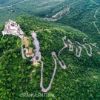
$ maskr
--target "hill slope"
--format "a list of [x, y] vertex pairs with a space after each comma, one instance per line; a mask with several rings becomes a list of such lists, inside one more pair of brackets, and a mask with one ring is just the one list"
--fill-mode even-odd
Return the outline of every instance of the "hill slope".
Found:
[[[53, 83], [52, 88], [48, 94], [49, 95], [50, 95], [51, 100], [54, 99], [73, 100], [71, 99], [78, 100], [88, 100], [90, 99], [95, 100], [93, 99], [99, 100], [100, 98], [100, 93], [99, 89], [100, 87], [100, 66], [99, 68], [100, 63], [98, 54], [97, 54], [95, 49], [94, 48], [93, 56], [91, 57], [86, 56], [84, 52], [81, 58], [79, 58], [75, 57], [74, 53], [67, 50], [65, 50], [61, 56], [61, 57], [65, 62], [67, 65], [67, 69], [65, 70], [61, 70], [61, 69], [58, 65], [56, 76]], [[39, 95], [40, 91], [39, 82], [40, 84], [40, 67], [31, 66], [30, 62], [27, 61], [22, 59], [20, 49], [20, 45], [21, 45], [20, 41], [21, 40], [16, 37], [12, 36], [7, 36], [3, 37], [0, 33], [0, 84], [1, 88], [0, 89], [0, 99], [4, 100], [8, 99], [17, 100], [28, 99], [24, 97], [20, 97], [21, 94], [24, 93], [28, 94]], [[80, 31], [79, 31], [68, 26], [63, 26], [59, 24], [54, 24], [40, 20], [37, 18], [33, 18], [19, 17], [17, 20], [24, 32], [29, 36], [30, 36], [30, 32], [33, 30], [37, 32], [37, 35], [40, 42], [41, 50], [42, 54], [42, 58], [45, 63], [45, 73], [44, 71], [45, 77], [45, 86], [47, 86], [51, 77], [53, 68], [54, 68], [54, 64], [51, 56], [51, 52], [54, 51], [57, 53], [63, 47], [63, 43], [61, 38], [65, 36], [73, 41], [77, 40], [81, 43], [83, 38], [88, 36]], [[32, 76], [32, 80], [30, 77], [30, 74], [33, 68], [35, 72], [34, 72]], [[47, 97], [42, 97], [48, 100], [49, 98]], [[1, 26], [0, 31], [4, 28]], [[32, 98], [36, 99], [35, 95]], [[89, 42], [93, 42], [90, 40], [89, 38]], [[42, 96], [40, 99], [41, 100]]]
[[[16, 16], [24, 14], [22, 15], [29, 15], [33, 16], [31, 15], [41, 16], [41, 17], [45, 16], [45, 14], [50, 12], [51, 10], [52, 9], [56, 7], [56, 6], [60, 4], [65, 0], [47, 0], [49, 1], [45, 0], [41, 1], [42, 0], [7, 0], [3, 1], [3, 0], [0, 2], [1, 7], [0, 5], [0, 16], [1, 14], [0, 19], [1, 23], [2, 22], [10, 18], [16, 18]], [[3, 17], [4, 16], [6, 17]]]
[[99, 24], [100, 20], [100, 1], [98, 0], [76, 0], [78, 1], [74, 0], [43, 0], [41, 3], [41, 0], [34, 0], [34, 3], [33, 0], [21, 0], [23, 1], [17, 0], [5, 0], [3, 1], [1, 0], [0, 13], [0, 22], [5, 22], [3, 21], [10, 19], [8, 18], [14, 19], [17, 17], [15, 16], [24, 15], [38, 16], [47, 19], [51, 21], [52, 20], [58, 22], [56, 23], [61, 23], [67, 25], [68, 25], [82, 31], [83, 32], [87, 33], [91, 38], [93, 37], [94, 42], [98, 42], [98, 44], [100, 44], [99, 40], [100, 36], [100, 22]]
[[96, 36], [98, 39], [99, 42], [100, 34], [100, 22], [99, 24], [100, 20], [100, 12], [99, 14], [100, 10], [100, 4], [99, 0], [84, 0], [86, 1], [78, 0], [80, 1], [76, 3], [71, 5], [70, 7], [69, 5], [70, 9], [70, 10], [68, 14], [64, 16], [62, 16], [64, 17], [57, 22], [59, 22], [64, 24], [69, 25], [82, 31], [86, 33], [88, 33], [88, 35], [92, 35], [90, 36], [96, 35]]

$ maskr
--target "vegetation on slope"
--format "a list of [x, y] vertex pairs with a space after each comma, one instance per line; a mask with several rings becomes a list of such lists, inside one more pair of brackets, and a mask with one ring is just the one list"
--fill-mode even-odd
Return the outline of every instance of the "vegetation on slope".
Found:
[[70, 7], [70, 10], [68, 14], [62, 17], [64, 18], [61, 19], [57, 21], [66, 25], [68, 25], [72, 27], [76, 28], [82, 31], [83, 32], [87, 33], [91, 39], [92, 38], [94, 41], [98, 42], [98, 46], [100, 47], [100, 40], [99, 42], [100, 38], [100, 26], [99, 28], [100, 24], [100, 12], [99, 14], [100, 10], [100, 4], [99, 0], [79, 0], [78, 2], [68, 7]]
[[[20, 47], [21, 49], [21, 43], [19, 38], [12, 36], [2, 36], [1, 33], [3, 27], [1, 24], [0, 29], [0, 99], [3, 100], [9, 100], [7, 99], [14, 100], [30, 100], [28, 99], [36, 100], [36, 93], [38, 96], [41, 92], [39, 82], [40, 84], [40, 65], [39, 67], [31, 66], [31, 64], [28, 60], [23, 60], [21, 56], [21, 52]], [[81, 58], [74, 57], [74, 53], [70, 52], [66, 49], [61, 56], [64, 61], [66, 62], [67, 68], [66, 70], [62, 70], [58, 65], [58, 67], [55, 79], [54, 80], [51, 91], [47, 93], [51, 97], [37, 97], [41, 100], [43, 98], [46, 100], [55, 100], [53, 99], [59, 100], [63, 99], [64, 100], [90, 100], [88, 99], [95, 100], [99, 100], [100, 98], [100, 90], [99, 92], [100, 86], [100, 69], [99, 67], [100, 63], [99, 58], [100, 58], [97, 54], [95, 49], [92, 57], [87, 57], [84, 53]], [[47, 86], [51, 77], [54, 66], [51, 54], [52, 51], [58, 52], [63, 46], [62, 37], [66, 36], [70, 39], [74, 41], [76, 40], [82, 43], [82, 39], [88, 36], [80, 31], [79, 31], [68, 26], [63, 26], [59, 24], [54, 24], [40, 20], [37, 18], [33, 18], [27, 17], [29, 18], [23, 17], [19, 17], [17, 20], [24, 32], [29, 36], [30, 36], [30, 32], [33, 30], [37, 32], [37, 35], [40, 42], [41, 50], [42, 54], [42, 58], [45, 63], [45, 73], [44, 71], [45, 77], [45, 86]], [[23, 93], [26, 93], [33, 94], [33, 97], [23, 97], [19, 96]], [[34, 68], [34, 72], [31, 77], [30, 74]], [[92, 42], [90, 39], [88, 41]]]

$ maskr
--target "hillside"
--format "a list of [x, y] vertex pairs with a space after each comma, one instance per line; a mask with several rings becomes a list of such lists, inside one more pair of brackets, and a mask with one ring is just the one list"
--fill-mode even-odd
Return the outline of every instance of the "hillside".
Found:
[[0, 22], [2, 23], [9, 19], [14, 19], [18, 16], [22, 15], [37, 16], [49, 21], [55, 21], [55, 23], [61, 23], [67, 25], [68, 25], [77, 29], [88, 34], [91, 38], [93, 37], [94, 42], [98, 42], [98, 44], [100, 44], [99, 40], [100, 36], [99, 34], [100, 34], [100, 1], [98, 0], [64, 0], [43, 0], [41, 3], [41, 0], [21, 0], [23, 1], [17, 0], [0, 0]]
[[[50, 11], [54, 9], [57, 5], [61, 4], [64, 0], [47, 0], [49, 1], [45, 0], [41, 1], [42, 0], [1, 0], [0, 3], [0, 15], [3, 15], [1, 16], [0, 17], [0, 21], [3, 22], [8, 19], [10, 18], [14, 18], [13, 19], [20, 15], [29, 15], [33, 16], [34, 15], [42, 17], [45, 16], [46, 13], [50, 13]], [[3, 17], [4, 16], [6, 17]]]
[[78, 2], [73, 4], [70, 6], [69, 5], [70, 9], [69, 13], [59, 20], [57, 21], [64, 24], [69, 25], [82, 31], [83, 32], [87, 33], [89, 35], [94, 38], [95, 38], [96, 41], [99, 41], [100, 37], [100, 12], [99, 14], [100, 10], [100, 4], [99, 0], [83, 0], [85, 1], [79, 0]]
[[[50, 97], [49, 98], [45, 96], [43, 97], [40, 96], [41, 95], [40, 85], [40, 71], [41, 67], [39, 65], [38, 67], [32, 66], [30, 62], [26, 60], [23, 60], [21, 56], [21, 50], [20, 52], [21, 46], [21, 42], [19, 38], [12, 36], [5, 36], [3, 37], [1, 33], [0, 36], [0, 87], [1, 85], [0, 92], [0, 99], [3, 100], [9, 100], [7, 99], [14, 100], [27, 100], [31, 99], [33, 100], [37, 100], [36, 95], [37, 95], [41, 97], [37, 99], [40, 100], [43, 98], [46, 100], [55, 100], [53, 99], [60, 100], [90, 100], [88, 99], [95, 100], [99, 100], [100, 98], [100, 66], [99, 68], [100, 62], [100, 56], [97, 54], [98, 50], [97, 48], [93, 47], [93, 56], [91, 57], [87, 56], [85, 52], [84, 50], [80, 58], [75, 57], [74, 52], [72, 52], [68, 51], [68, 49], [64, 50], [61, 55], [61, 59], [63, 59], [67, 66], [67, 69], [63, 70], [61, 69], [59, 65], [58, 66], [56, 75], [52, 85], [52, 89], [47, 93]], [[22, 30], [30, 37], [30, 33], [33, 29], [37, 34], [38, 38], [40, 42], [41, 51], [42, 55], [42, 60], [43, 60], [45, 64], [44, 68], [45, 70], [44, 74], [45, 80], [45, 86], [48, 86], [54, 67], [53, 58], [52, 60], [51, 52], [54, 51], [58, 53], [60, 49], [64, 46], [62, 39], [65, 36], [69, 39], [73, 41], [78, 41], [83, 44], [83, 38], [87, 38], [87, 42], [93, 43], [92, 39], [85, 34], [78, 30], [72, 28], [68, 26], [65, 26], [60, 24], [56, 24], [40, 20], [39, 18], [31, 17], [18, 17], [17, 19], [17, 23], [21, 25]], [[32, 94], [36, 96], [30, 97], [25, 98], [25, 93]], [[0, 25], [0, 34], [3, 29], [3, 25]], [[33, 69], [35, 73], [33, 73], [31, 78], [30, 79], [30, 74]], [[24, 97], [19, 96], [23, 93], [24, 93]]]

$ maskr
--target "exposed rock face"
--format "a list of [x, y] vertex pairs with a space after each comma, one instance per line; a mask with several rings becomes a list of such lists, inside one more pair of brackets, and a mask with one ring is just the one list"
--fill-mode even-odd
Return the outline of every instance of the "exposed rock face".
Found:
[[41, 61], [41, 57], [40, 46], [39, 42], [37, 38], [37, 36], [35, 32], [32, 32], [31, 36], [32, 34], [33, 44], [35, 46], [34, 55], [32, 59], [30, 60], [34, 63], [33, 64], [35, 63], [36, 64], [39, 64], [37, 63]]

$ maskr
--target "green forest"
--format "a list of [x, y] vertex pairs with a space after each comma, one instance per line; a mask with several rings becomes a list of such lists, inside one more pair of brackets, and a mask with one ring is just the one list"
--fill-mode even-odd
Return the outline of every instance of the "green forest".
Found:
[[[100, 33], [99, 35], [100, 29], [100, 0], [83, 0], [85, 1], [79, 0], [80, 1], [72, 0], [44, 0], [43, 2], [40, 0], [34, 0], [34, 3], [32, 0], [28, 0], [20, 2], [20, 0], [0, 0], [0, 100], [100, 100]], [[67, 49], [63, 50], [62, 54], [60, 55], [60, 59], [63, 59], [67, 67], [64, 71], [58, 63], [57, 67], [57, 71], [50, 91], [46, 93], [42, 93], [40, 86], [41, 75], [40, 74], [41, 69], [41, 65], [33, 66], [31, 62], [27, 59], [23, 59], [21, 55], [21, 42], [20, 38], [11, 35], [7, 35], [3, 36], [2, 33], [5, 23], [8, 19], [12, 19], [18, 23], [23, 31], [27, 36], [31, 37], [31, 32], [33, 31], [37, 33], [37, 37], [39, 41], [40, 45], [40, 49], [42, 57], [42, 61], [44, 62], [44, 86], [47, 87], [50, 82], [51, 78], [54, 68], [54, 61], [51, 54], [54, 50], [58, 54], [61, 49], [64, 45], [62, 38], [66, 36], [66, 39], [70, 39], [73, 43], [77, 41], [81, 44], [87, 43], [96, 44], [96, 46], [92, 46], [93, 54], [89, 57], [83, 49], [81, 57], [75, 57], [75, 51], [71, 52]], [[68, 6], [69, 11], [64, 14], [60, 11], [65, 11]], [[55, 21], [50, 21], [44, 19], [54, 20], [55, 18], [59, 18]], [[61, 12], [62, 16], [59, 15]]]
[[[82, 99], [83, 100], [90, 100], [88, 99], [96, 100], [94, 99], [99, 100], [100, 96], [99, 92], [100, 76], [100, 67], [99, 69], [100, 62], [99, 60], [100, 56], [96, 53], [98, 49], [94, 49], [93, 53], [94, 52], [92, 57], [87, 57], [84, 52], [81, 58], [79, 58], [75, 57], [73, 53], [67, 51], [66, 49], [63, 53], [62, 57], [66, 63], [68, 65], [66, 70], [63, 70], [58, 66], [57, 74], [56, 74], [51, 91], [47, 93], [52, 96], [50, 98], [42, 97], [48, 100], [55, 100], [53, 99], [59, 100], [64, 99], [73, 100], [73, 98], [78, 100]], [[3, 100], [7, 100], [8, 98], [11, 100], [29, 100], [29, 98], [20, 97], [20, 94], [26, 92], [36, 94], [41, 93], [41, 91], [39, 87], [40, 75], [40, 66], [36, 67], [35, 66], [31, 66], [30, 62], [26, 60], [23, 60], [21, 56], [20, 47], [21, 43], [19, 38], [12, 36], [5, 36], [3, 37], [0, 33], [0, 56], [1, 54], [0, 61], [0, 87], [1, 85], [0, 92], [0, 98]], [[71, 39], [75, 40], [79, 40], [81, 42], [83, 38], [88, 36], [80, 31], [79, 31], [68, 26], [63, 26], [59, 24], [55, 24], [48, 22], [43, 21], [38, 18], [32, 17], [18, 17], [17, 20], [24, 32], [30, 37], [30, 33], [32, 30], [37, 31], [38, 38], [40, 41], [41, 50], [43, 59], [45, 63], [45, 79], [46, 87], [50, 81], [50, 77], [52, 74], [53, 67], [51, 53], [53, 51], [59, 52], [58, 51], [63, 45], [61, 38], [61, 37], [66, 36]], [[30, 74], [32, 70], [36, 70], [35, 71], [32, 76], [32, 80], [30, 77]], [[0, 30], [4, 29], [3, 28], [3, 25], [2, 24]], [[90, 39], [88, 39], [88, 41], [93, 41]], [[32, 99], [33, 100], [37, 98]]]

